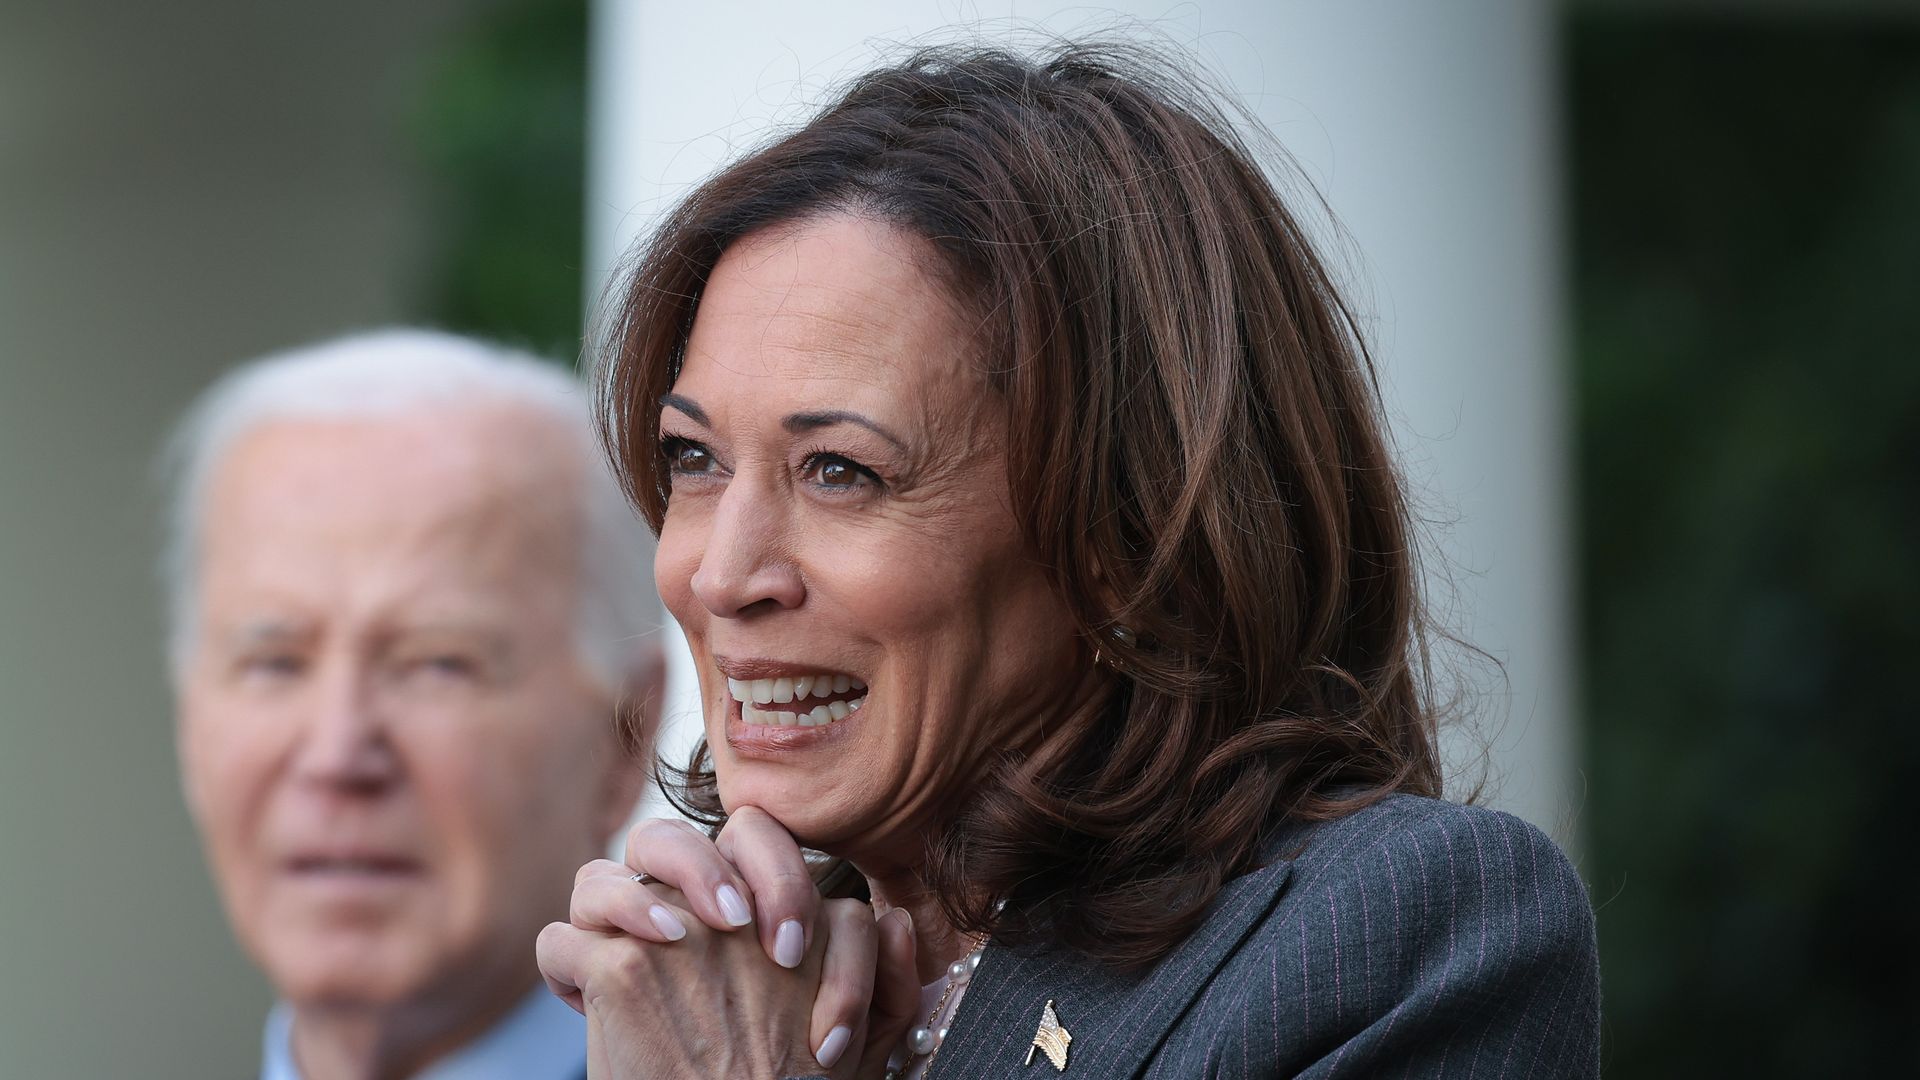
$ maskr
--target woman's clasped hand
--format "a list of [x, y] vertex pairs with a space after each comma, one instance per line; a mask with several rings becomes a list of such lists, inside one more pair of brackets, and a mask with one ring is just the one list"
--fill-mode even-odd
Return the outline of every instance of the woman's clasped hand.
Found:
[[743, 806], [714, 839], [678, 819], [648, 819], [629, 831], [625, 863], [597, 859], [579, 869], [568, 922], [550, 924], [537, 939], [538, 961], [549, 988], [588, 1018], [590, 1080], [612, 1077], [878, 1077], [885, 1074], [888, 1057], [912, 1021], [920, 1002], [911, 919], [903, 908], [878, 914], [866, 902], [820, 898], [798, 845], [771, 816]]

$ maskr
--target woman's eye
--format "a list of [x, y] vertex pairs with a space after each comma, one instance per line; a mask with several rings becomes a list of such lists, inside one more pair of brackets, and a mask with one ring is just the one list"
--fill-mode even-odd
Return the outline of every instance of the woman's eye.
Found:
[[869, 483], [878, 484], [878, 477], [869, 469], [847, 458], [834, 454], [821, 452], [811, 455], [804, 464], [803, 472], [823, 487], [838, 490], [852, 490]]
[[662, 440], [662, 454], [673, 473], [701, 474], [713, 471], [713, 458], [709, 451], [698, 444], [678, 437], [669, 437]]

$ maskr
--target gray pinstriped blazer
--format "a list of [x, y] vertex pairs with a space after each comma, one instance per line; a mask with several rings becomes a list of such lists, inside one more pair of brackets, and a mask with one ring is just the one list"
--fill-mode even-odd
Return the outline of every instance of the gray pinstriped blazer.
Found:
[[988, 948], [928, 1079], [1055, 1076], [1042, 1053], [1023, 1065], [1047, 1000], [1072, 1036], [1065, 1078], [1172, 1077], [1597, 1077], [1600, 995], [1593, 915], [1583, 884], [1560, 850], [1542, 833], [1508, 814], [1400, 795], [1337, 822], [1295, 828], [1278, 839], [1275, 861], [1226, 885], [1202, 928], [1143, 976], [1116, 976], [1065, 950], [1024, 954]]

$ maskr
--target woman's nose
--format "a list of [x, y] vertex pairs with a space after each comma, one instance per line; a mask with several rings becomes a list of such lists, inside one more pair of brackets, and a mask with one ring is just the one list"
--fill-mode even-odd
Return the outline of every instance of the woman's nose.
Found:
[[788, 518], [779, 501], [736, 482], [721, 499], [698, 567], [692, 576], [691, 587], [697, 599], [716, 617], [733, 618], [799, 606], [805, 595], [804, 581], [787, 542]]

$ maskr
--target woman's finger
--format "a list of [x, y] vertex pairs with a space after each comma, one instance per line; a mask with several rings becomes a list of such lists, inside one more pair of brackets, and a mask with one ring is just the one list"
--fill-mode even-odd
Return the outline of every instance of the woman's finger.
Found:
[[916, 968], [917, 945], [909, 912], [895, 907], [877, 920], [878, 958], [860, 1076], [877, 1078], [885, 1075], [887, 1058], [913, 1025], [923, 1021], [921, 991]]
[[754, 901], [762, 946], [774, 961], [787, 969], [798, 967], [812, 943], [820, 897], [798, 844], [776, 820], [757, 807], [742, 806], [731, 813], [727, 823], [716, 839], [716, 848], [748, 883]]
[[812, 1011], [810, 1042], [821, 1068], [830, 1069], [843, 1057], [857, 1035], [864, 1037], [865, 1024], [874, 989], [878, 939], [878, 931], [870, 908], [857, 900], [836, 900], [822, 904], [821, 919], [826, 938], [821, 964], [821, 976]]
[[651, 942], [666, 943], [680, 940], [687, 935], [686, 921], [692, 917], [688, 912], [668, 902], [645, 885], [633, 880], [631, 876], [595, 875], [582, 878], [573, 890], [569, 918], [570, 923], [578, 929], [602, 932], [622, 932]]
[[544, 927], [536, 939], [536, 961], [549, 991], [580, 1013], [585, 1014], [581, 989], [586, 980], [589, 950], [595, 940], [604, 940], [602, 936], [581, 930], [567, 923], [555, 922]]
[[646, 874], [684, 893], [691, 911], [706, 925], [726, 932], [752, 923], [752, 889], [706, 835], [685, 820], [660, 818], [641, 821], [628, 832], [625, 857], [631, 870]]
[[624, 864], [607, 859], [596, 859], [581, 866], [576, 873], [575, 886], [593, 877], [605, 876], [631, 879], [636, 871]]

